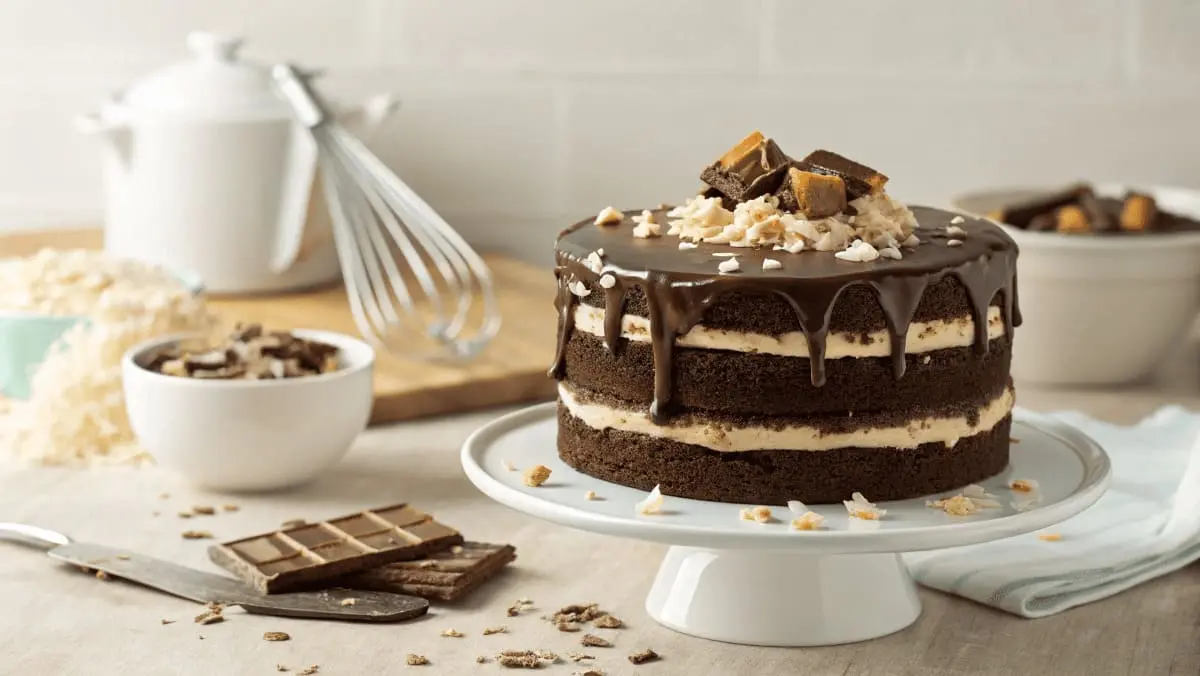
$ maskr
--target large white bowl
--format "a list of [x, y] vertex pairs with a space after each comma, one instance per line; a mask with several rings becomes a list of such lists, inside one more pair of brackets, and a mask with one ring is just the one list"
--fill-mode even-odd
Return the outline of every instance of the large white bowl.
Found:
[[[1024, 321], [1015, 338], [1012, 374], [1017, 381], [1051, 385], [1116, 385], [1138, 380], [1150, 374], [1186, 336], [1200, 309], [1200, 233], [1153, 234], [1133, 236], [1086, 236], [1030, 231], [1004, 226], [1020, 247], [1018, 262], [1018, 299]], [[982, 215], [1034, 193], [1030, 190], [1003, 189], [969, 194], [955, 199], [952, 204], [960, 210]], [[1154, 196], [1162, 209], [1200, 219], [1200, 191], [1170, 187], [1137, 188]], [[1119, 196], [1126, 192], [1127, 186], [1103, 185], [1096, 188], [1097, 194]]]
[[158, 339], [136, 346], [124, 356], [122, 368], [126, 405], [131, 426], [139, 441], [160, 466], [171, 469], [193, 483], [209, 489], [228, 491], [260, 491], [280, 489], [306, 483], [342, 458], [358, 434], [367, 426], [371, 410], [374, 351], [364, 342], [343, 334], [313, 330], [296, 330], [293, 334], [339, 347], [340, 369], [327, 374], [279, 380], [204, 380], [164, 375], [149, 370], [140, 365], [154, 352], [183, 338], [179, 336]]

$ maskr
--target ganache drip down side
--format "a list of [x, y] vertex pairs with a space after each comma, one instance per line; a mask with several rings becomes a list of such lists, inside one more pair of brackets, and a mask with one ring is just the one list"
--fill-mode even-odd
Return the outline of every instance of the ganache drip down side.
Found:
[[[573, 331], [575, 306], [581, 301], [567, 286], [576, 279], [595, 289], [602, 274], [612, 276], [616, 283], [603, 291], [605, 308], [604, 344], [611, 352], [620, 349], [621, 321], [630, 288], [640, 287], [647, 301], [654, 370], [654, 392], [649, 415], [659, 425], [670, 420], [673, 395], [673, 364], [675, 340], [700, 322], [706, 310], [730, 292], [748, 290], [780, 296], [790, 306], [808, 342], [811, 384], [819, 387], [825, 384], [825, 350], [833, 309], [840, 295], [851, 286], [866, 286], [873, 289], [887, 325], [894, 377], [903, 378], [906, 361], [906, 335], [926, 289], [949, 275], [958, 281], [968, 297], [974, 328], [973, 346], [977, 355], [988, 352], [987, 312], [997, 293], [1003, 294], [1001, 313], [1007, 335], [1021, 323], [1016, 290], [1016, 245], [996, 227], [986, 224], [987, 229], [972, 236], [982, 239], [987, 249], [960, 263], [935, 269], [907, 269], [900, 264], [894, 273], [864, 268], [864, 274], [797, 279], [717, 274], [715, 268], [707, 275], [644, 269], [621, 269], [621, 260], [606, 261], [599, 272], [585, 264], [586, 254], [574, 255], [561, 249], [556, 251], [558, 342], [550, 376], [560, 379], [564, 376], [566, 346]], [[830, 256], [824, 252], [780, 253], [779, 256]], [[582, 222], [564, 231], [560, 239], [584, 227], [599, 227]], [[924, 243], [921, 247], [945, 247], [939, 243]], [[922, 210], [946, 215], [947, 220], [953, 213]], [[746, 254], [756, 250], [742, 250], [735, 253]]]

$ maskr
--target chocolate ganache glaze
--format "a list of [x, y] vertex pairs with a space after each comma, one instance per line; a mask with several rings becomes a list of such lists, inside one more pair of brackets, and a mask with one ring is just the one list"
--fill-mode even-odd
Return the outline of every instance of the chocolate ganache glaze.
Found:
[[[691, 249], [680, 249], [677, 237], [636, 238], [632, 235], [634, 211], [625, 212], [621, 223], [597, 227], [590, 218], [560, 232], [556, 252], [558, 345], [551, 376], [562, 379], [565, 349], [573, 329], [575, 304], [579, 301], [569, 284], [580, 281], [592, 289], [603, 289], [605, 301], [604, 345], [611, 351], [620, 350], [621, 320], [629, 290], [640, 286], [647, 302], [655, 376], [651, 418], [660, 425], [670, 418], [673, 382], [672, 362], [675, 340], [700, 322], [706, 310], [728, 293], [736, 291], [780, 296], [792, 309], [809, 345], [812, 384], [821, 387], [825, 380], [825, 347], [833, 309], [841, 292], [855, 285], [873, 288], [887, 325], [894, 377], [904, 377], [907, 332], [927, 287], [947, 277], [955, 278], [965, 290], [970, 303], [974, 327], [974, 348], [979, 355], [988, 351], [987, 312], [997, 293], [1002, 294], [1002, 315], [1007, 335], [1021, 322], [1016, 293], [1016, 243], [999, 228], [985, 220], [968, 217], [954, 224], [966, 233], [951, 240], [945, 229], [958, 214], [928, 207], [913, 206], [920, 246], [905, 251], [902, 261], [882, 258], [870, 262], [842, 261], [826, 251], [793, 252], [703, 243]], [[716, 266], [730, 254], [738, 256], [740, 272], [721, 274]], [[667, 224], [666, 207], [654, 211], [655, 222]], [[587, 261], [590, 254], [602, 250], [600, 269]], [[770, 258], [782, 264], [777, 269], [763, 270], [763, 260]], [[598, 282], [608, 274], [614, 283], [606, 288]]]

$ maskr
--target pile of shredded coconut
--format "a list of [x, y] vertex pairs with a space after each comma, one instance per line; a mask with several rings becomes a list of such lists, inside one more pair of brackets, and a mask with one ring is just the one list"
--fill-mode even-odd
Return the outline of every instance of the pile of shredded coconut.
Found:
[[203, 300], [161, 269], [141, 263], [114, 260], [100, 253], [80, 250], [43, 250], [33, 257], [0, 263], [0, 309], [88, 317], [64, 333], [32, 377], [30, 400], [8, 402], [6, 411], [0, 407], [0, 447], [21, 460], [44, 464], [92, 464], [140, 460], [146, 457], [136, 444], [128, 422], [123, 399], [120, 363], [123, 354], [136, 344], [165, 334], [210, 331], [215, 323]]
[[766, 195], [738, 204], [733, 212], [724, 208], [720, 198], [696, 196], [670, 211], [668, 235], [678, 236], [682, 242], [703, 242], [742, 247], [770, 247], [791, 253], [807, 250], [830, 252], [848, 260], [873, 260], [878, 257], [901, 258], [900, 247], [916, 247], [920, 242], [913, 233], [918, 223], [909, 208], [884, 193], [864, 195], [849, 204], [857, 211], [855, 215], [838, 214], [830, 217], [811, 221], [792, 213], [781, 211], [777, 197]]

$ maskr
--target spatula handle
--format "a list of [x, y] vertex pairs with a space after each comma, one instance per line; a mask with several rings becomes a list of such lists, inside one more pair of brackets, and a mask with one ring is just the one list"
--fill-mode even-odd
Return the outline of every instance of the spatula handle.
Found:
[[24, 524], [5, 522], [0, 522], [0, 539], [8, 540], [47, 551], [56, 547], [68, 544], [72, 541], [65, 535], [51, 530]]

